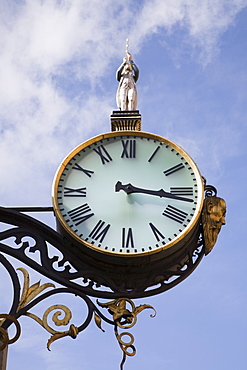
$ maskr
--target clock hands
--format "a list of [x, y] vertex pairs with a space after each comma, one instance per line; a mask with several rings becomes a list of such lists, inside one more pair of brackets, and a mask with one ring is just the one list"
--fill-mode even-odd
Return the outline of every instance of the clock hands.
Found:
[[132, 193], [142, 193], [156, 196], [174, 199], [183, 201], [192, 202], [193, 202], [193, 199], [186, 198], [178, 196], [174, 194], [167, 192], [162, 189], [158, 190], [154, 190], [146, 189], [135, 187], [131, 184], [129, 183], [124, 185], [119, 181], [118, 181], [115, 186], [115, 191], [118, 192], [121, 190], [125, 191], [128, 195]]

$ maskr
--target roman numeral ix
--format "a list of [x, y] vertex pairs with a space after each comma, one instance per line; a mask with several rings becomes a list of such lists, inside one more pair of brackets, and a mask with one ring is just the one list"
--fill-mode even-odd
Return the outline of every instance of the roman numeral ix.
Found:
[[86, 197], [86, 187], [80, 188], [75, 189], [67, 187], [64, 187], [64, 196], [67, 197]]

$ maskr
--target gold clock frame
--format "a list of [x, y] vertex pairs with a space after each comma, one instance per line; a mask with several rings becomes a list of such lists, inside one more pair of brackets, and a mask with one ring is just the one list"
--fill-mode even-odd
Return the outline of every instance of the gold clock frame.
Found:
[[[108, 256], [122, 260], [121, 264], [129, 263], [129, 259], [138, 260], [142, 259], [142, 257], [148, 257], [148, 260], [157, 260], [173, 254], [190, 240], [199, 221], [203, 205], [204, 191], [203, 179], [197, 166], [191, 157], [179, 146], [173, 142], [161, 136], [141, 131], [115, 131], [98, 135], [84, 142], [71, 151], [69, 155], [62, 161], [55, 175], [52, 190], [52, 198], [54, 211], [57, 221], [58, 231], [68, 238], [72, 243], [80, 247], [86, 254], [90, 254], [95, 257], [98, 255], [106, 261]], [[74, 231], [69, 228], [62, 215], [59, 209], [58, 202], [58, 186], [60, 178], [65, 168], [72, 158], [79, 152], [98, 141], [114, 137], [122, 137], [120, 136], [143, 137], [152, 140], [156, 140], [165, 144], [179, 152], [190, 165], [195, 176], [198, 186], [198, 199], [195, 212], [189, 224], [178, 236], [168, 243], [153, 250], [131, 254], [109, 251], [111, 250], [102, 250], [96, 246], [80, 238]]]

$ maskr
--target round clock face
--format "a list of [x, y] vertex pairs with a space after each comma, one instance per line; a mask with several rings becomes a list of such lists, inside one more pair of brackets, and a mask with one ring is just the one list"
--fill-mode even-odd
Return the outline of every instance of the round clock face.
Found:
[[188, 234], [198, 221], [201, 211], [203, 200], [203, 186], [201, 176], [197, 167], [190, 157], [178, 146], [166, 139], [149, 133], [128, 131], [110, 133], [98, 136], [84, 143], [73, 150], [60, 166], [55, 177], [53, 188], [53, 204], [56, 216], [59, 222], [68, 233], [75, 239], [88, 247], [103, 253], [134, 256], [157, 252], [171, 247]]

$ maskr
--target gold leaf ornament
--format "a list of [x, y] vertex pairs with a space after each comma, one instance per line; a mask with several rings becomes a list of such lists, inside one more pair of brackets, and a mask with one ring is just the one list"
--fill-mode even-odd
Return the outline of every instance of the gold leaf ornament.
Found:
[[95, 313], [94, 314], [94, 319], [96, 324], [98, 328], [102, 330], [102, 332], [106, 332], [105, 331], [102, 327], [101, 325], [102, 321], [99, 315]]
[[44, 290], [50, 287], [55, 288], [55, 285], [52, 283], [45, 283], [41, 285], [40, 286], [40, 281], [37, 282], [30, 286], [30, 281], [29, 274], [27, 270], [23, 268], [17, 268], [17, 270], [21, 271], [23, 274], [24, 280], [22, 292], [21, 297], [19, 304], [17, 308], [17, 312], [22, 308], [24, 307], [30, 302], [39, 294]]

